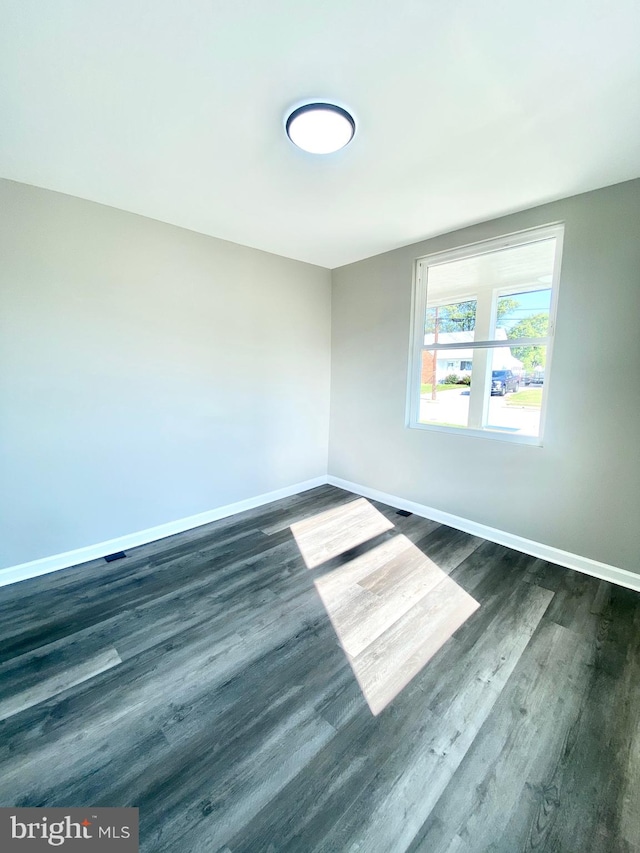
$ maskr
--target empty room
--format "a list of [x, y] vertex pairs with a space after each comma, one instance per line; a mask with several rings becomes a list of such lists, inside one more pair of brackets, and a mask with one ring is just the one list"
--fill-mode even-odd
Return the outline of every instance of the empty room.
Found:
[[123, 853], [640, 853], [640, 5], [636, 2], [345, 2], [177, 0], [2, 0], [0, 15], [0, 850], [111, 850]]

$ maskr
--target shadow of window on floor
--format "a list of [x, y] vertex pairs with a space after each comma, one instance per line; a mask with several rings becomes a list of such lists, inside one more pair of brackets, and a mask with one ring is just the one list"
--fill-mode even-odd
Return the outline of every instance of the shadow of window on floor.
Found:
[[378, 715], [419, 672], [453, 634], [481, 605], [457, 584], [403, 534], [395, 531], [393, 523], [363, 498], [291, 525], [291, 531], [307, 567], [317, 575], [314, 583], [372, 714]]

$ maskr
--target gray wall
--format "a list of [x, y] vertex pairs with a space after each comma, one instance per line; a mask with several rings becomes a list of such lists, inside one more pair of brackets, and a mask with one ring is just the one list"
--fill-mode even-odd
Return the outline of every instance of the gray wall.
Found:
[[[537, 208], [406, 247], [333, 271], [332, 320], [332, 386], [329, 467], [331, 474], [583, 556], [640, 572], [638, 521], [640, 501], [640, 181], [633, 181]], [[417, 256], [556, 221], [565, 221], [565, 237], [554, 352], [543, 447], [524, 446], [488, 439], [405, 428], [405, 412], [413, 261]]]
[[0, 519], [1, 567], [89, 545], [251, 497], [326, 473], [330, 363], [330, 271], [218, 240], [93, 203], [7, 181], [0, 181]]

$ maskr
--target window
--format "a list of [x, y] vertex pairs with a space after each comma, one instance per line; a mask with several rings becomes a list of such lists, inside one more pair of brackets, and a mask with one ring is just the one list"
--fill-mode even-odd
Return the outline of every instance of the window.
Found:
[[408, 425], [419, 428], [454, 431], [533, 444], [541, 444], [547, 388], [549, 380], [563, 233], [562, 224], [537, 229], [421, 258], [416, 263]]

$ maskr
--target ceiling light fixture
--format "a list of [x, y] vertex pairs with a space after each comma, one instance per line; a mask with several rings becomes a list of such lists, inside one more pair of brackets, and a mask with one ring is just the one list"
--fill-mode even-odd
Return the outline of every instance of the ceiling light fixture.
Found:
[[298, 147], [307, 152], [317, 154], [326, 154], [335, 152], [346, 146], [354, 136], [355, 130], [355, 122], [352, 116], [344, 109], [335, 105], [326, 103], [310, 103], [297, 108], [289, 116], [286, 122], [286, 132], [292, 142]]

